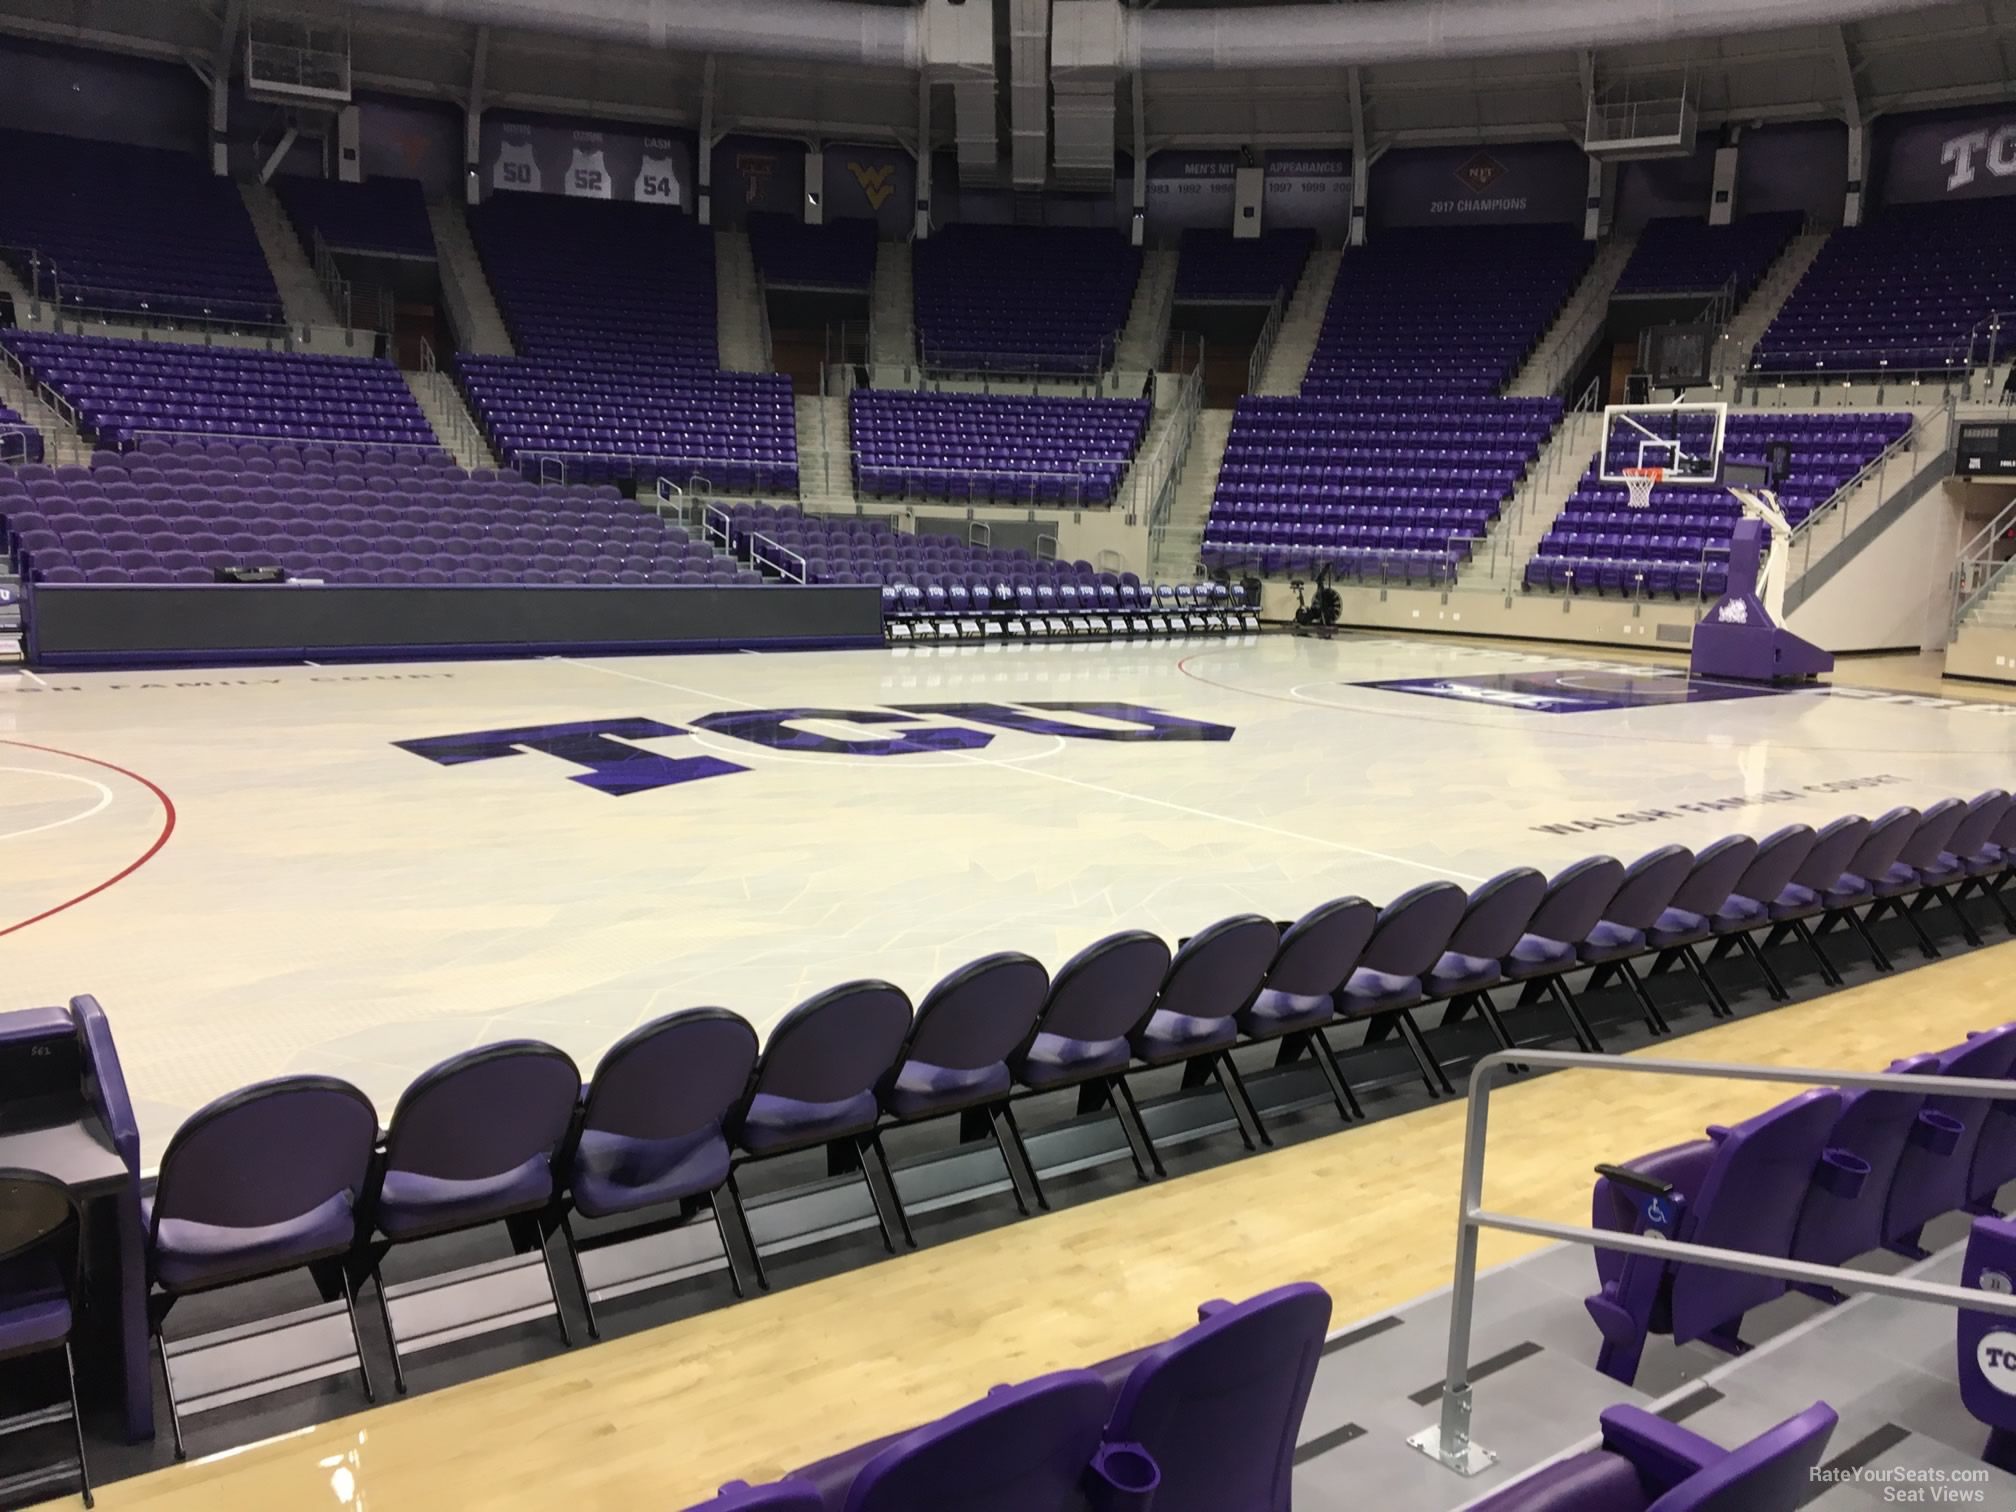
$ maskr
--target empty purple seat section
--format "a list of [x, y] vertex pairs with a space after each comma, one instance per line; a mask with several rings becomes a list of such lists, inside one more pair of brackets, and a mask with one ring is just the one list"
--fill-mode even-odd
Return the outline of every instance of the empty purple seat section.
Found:
[[1097, 373], [1109, 368], [1139, 280], [1142, 253], [1117, 231], [1082, 227], [1036, 227], [951, 224], [913, 247], [914, 313], [921, 360], [926, 366], [964, 372]]
[[[1726, 587], [1727, 543], [1741, 516], [1741, 505], [1721, 487], [1662, 484], [1654, 486], [1648, 510], [1629, 510], [1623, 485], [1600, 482], [1598, 461], [1593, 461], [1525, 569], [1525, 587], [1628, 596], [1719, 597]], [[1911, 416], [1901, 413], [1775, 413], [1731, 413], [1726, 425], [1724, 457], [1761, 462], [1767, 442], [1784, 441], [1792, 445], [1791, 471], [1776, 491], [1788, 519], [1796, 526], [1911, 430]], [[1707, 448], [1709, 419], [1702, 416], [1699, 446]]]
[[874, 221], [850, 218], [812, 226], [795, 216], [757, 211], [747, 218], [747, 233], [755, 266], [764, 283], [769, 286], [869, 291], [873, 282], [877, 251], [877, 227]]
[[414, 179], [383, 177], [357, 183], [301, 177], [275, 178], [274, 189], [302, 244], [312, 253], [317, 235], [333, 251], [431, 259], [437, 254], [422, 184]]
[[1714, 226], [1696, 217], [1669, 217], [1651, 220], [1644, 228], [1615, 288], [1615, 295], [1710, 294], [1732, 285], [1735, 302], [1740, 304], [1802, 228], [1802, 214], [1792, 211], [1745, 216], [1725, 226]]
[[935, 497], [982, 503], [1105, 504], [1114, 498], [1152, 418], [1148, 400], [991, 395], [856, 389], [850, 397], [850, 428], [855, 453], [854, 477], [858, 493], [878, 497]]
[[0, 240], [6, 261], [25, 283], [33, 277], [29, 249], [41, 254], [42, 293], [84, 310], [137, 311], [167, 319], [182, 318], [248, 325], [278, 324], [284, 317], [272, 275], [235, 182], [212, 175], [206, 162], [194, 154], [23, 132], [0, 132]]
[[1970, 332], [1993, 312], [2016, 304], [2016, 272], [2005, 252], [2016, 236], [2016, 200], [1988, 199], [1955, 203], [1891, 207], [1861, 226], [1835, 230], [1761, 339], [1751, 365], [1765, 372], [1929, 371], [1964, 365]]
[[92, 467], [24, 468], [0, 476], [0, 549], [34, 579], [61, 582], [209, 582], [223, 566], [280, 566], [291, 575], [345, 584], [463, 583], [502, 584], [612, 581], [676, 582], [688, 572], [719, 583], [735, 576], [733, 561], [605, 485], [542, 485], [514, 477], [467, 473], [437, 447], [228, 440], [195, 435], [146, 437], [126, 452], [100, 452]]
[[1257, 237], [1237, 238], [1224, 229], [1188, 228], [1181, 232], [1174, 299], [1184, 302], [1270, 302], [1293, 291], [1317, 242], [1313, 228], [1295, 228], [1266, 232]]
[[398, 369], [386, 360], [14, 330], [3, 338], [33, 378], [54, 390], [76, 409], [82, 433], [102, 447], [117, 448], [160, 432], [432, 449], [440, 444]]

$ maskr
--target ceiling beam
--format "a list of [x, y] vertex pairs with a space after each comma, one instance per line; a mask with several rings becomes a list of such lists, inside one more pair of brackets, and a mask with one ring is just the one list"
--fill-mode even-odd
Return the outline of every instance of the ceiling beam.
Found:
[[1835, 68], [1843, 119], [1853, 128], [1865, 124], [1868, 114], [1861, 98], [1855, 60], [1844, 28], [1838, 25], [1829, 29], [1829, 49]]

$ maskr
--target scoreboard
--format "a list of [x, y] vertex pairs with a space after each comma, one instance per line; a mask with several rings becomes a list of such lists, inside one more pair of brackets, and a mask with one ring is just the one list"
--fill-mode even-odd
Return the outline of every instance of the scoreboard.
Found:
[[2016, 421], [1968, 421], [1957, 425], [1955, 472], [1960, 477], [2016, 477]]

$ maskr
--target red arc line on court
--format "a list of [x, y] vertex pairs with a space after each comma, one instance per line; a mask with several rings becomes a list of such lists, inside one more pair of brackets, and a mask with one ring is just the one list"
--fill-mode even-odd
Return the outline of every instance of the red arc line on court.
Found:
[[176, 827], [178, 813], [168, 794], [148, 778], [118, 765], [74, 752], [23, 741], [0, 739], [0, 746], [10, 746], [61, 756], [117, 773], [147, 788], [160, 803], [163, 813], [162, 829], [147, 850], [118, 872], [82, 893], [17, 923], [0, 928], [1, 938], [76, 906], [121, 882], [147, 864], [166, 846]]

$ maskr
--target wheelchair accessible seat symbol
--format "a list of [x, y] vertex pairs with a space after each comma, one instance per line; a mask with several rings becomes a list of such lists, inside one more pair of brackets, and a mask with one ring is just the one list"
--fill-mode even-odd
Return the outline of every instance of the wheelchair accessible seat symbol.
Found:
[[1646, 1210], [1646, 1215], [1649, 1222], [1662, 1227], [1669, 1221], [1669, 1215], [1661, 1200], [1654, 1197], [1648, 1204]]

